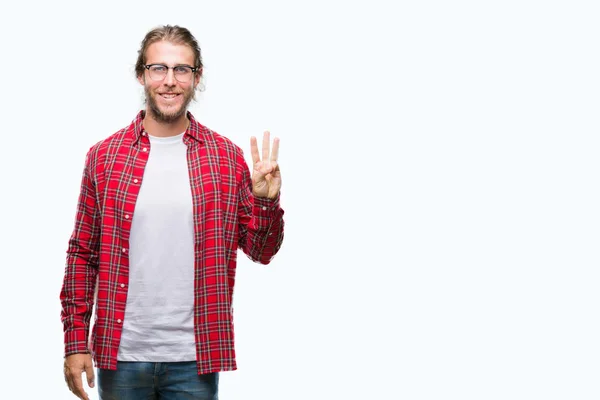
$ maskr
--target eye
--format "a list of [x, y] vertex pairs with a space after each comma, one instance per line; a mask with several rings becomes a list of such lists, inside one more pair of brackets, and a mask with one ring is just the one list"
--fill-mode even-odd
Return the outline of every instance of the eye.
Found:
[[165, 66], [159, 65], [154, 65], [150, 67], [151, 71], [156, 72], [163, 73], [167, 70]]
[[190, 68], [186, 66], [177, 66], [174, 68], [174, 72], [178, 74], [185, 74], [189, 72], [190, 72]]

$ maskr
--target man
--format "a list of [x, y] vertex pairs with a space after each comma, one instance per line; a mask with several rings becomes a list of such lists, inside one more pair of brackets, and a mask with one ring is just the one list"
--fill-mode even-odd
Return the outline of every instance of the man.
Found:
[[[69, 241], [64, 280], [60, 294], [65, 337], [65, 379], [71, 391], [80, 399], [89, 399], [82, 385], [82, 372], [86, 373], [88, 385], [94, 387], [93, 358], [98, 372], [98, 391], [101, 399], [217, 399], [219, 371], [236, 370], [232, 316], [232, 302], [238, 246], [255, 262], [267, 265], [280, 248], [283, 238], [283, 211], [279, 205], [281, 178], [277, 161], [279, 141], [276, 137], [271, 150], [269, 132], [264, 133], [261, 158], [255, 137], [250, 138], [253, 169], [251, 177], [241, 149], [230, 141], [197, 122], [187, 108], [200, 81], [203, 67], [198, 42], [186, 28], [166, 25], [150, 31], [142, 41], [136, 66], [136, 76], [146, 93], [146, 106], [128, 126], [91, 147], [86, 156], [74, 230]], [[96, 307], [94, 328], [88, 345], [90, 319], [94, 303]]]

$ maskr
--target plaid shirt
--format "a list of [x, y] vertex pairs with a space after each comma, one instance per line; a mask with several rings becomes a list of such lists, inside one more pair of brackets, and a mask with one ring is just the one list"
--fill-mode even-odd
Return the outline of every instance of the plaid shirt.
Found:
[[[150, 149], [149, 138], [142, 125], [144, 111], [140, 111], [132, 124], [94, 145], [87, 153], [78, 203], [74, 229], [68, 244], [64, 280], [60, 294], [62, 307], [61, 318], [64, 328], [65, 355], [91, 352], [98, 368], [115, 369], [128, 291], [130, 226]], [[230, 141], [200, 124], [188, 113], [190, 124], [182, 140], [187, 146], [187, 158], [193, 202], [195, 276], [194, 323], [198, 374], [237, 369], [235, 358], [232, 301], [235, 279], [237, 248], [241, 248], [253, 261], [267, 265], [279, 249], [283, 239], [283, 211], [279, 205], [279, 199], [254, 198], [251, 192], [251, 177], [241, 149]], [[90, 320], [95, 300], [96, 304], [95, 322], [88, 347]]]

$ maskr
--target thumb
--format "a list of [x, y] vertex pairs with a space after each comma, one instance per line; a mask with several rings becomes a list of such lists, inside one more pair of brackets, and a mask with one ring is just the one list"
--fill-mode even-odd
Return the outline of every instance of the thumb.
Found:
[[95, 382], [95, 378], [93, 366], [91, 363], [87, 363], [85, 367], [85, 371], [88, 384], [89, 388], [94, 388]]
[[272, 173], [278, 170], [278, 165], [276, 161], [275, 162], [271, 162], [270, 167], [271, 165], [270, 171], [267, 173]]

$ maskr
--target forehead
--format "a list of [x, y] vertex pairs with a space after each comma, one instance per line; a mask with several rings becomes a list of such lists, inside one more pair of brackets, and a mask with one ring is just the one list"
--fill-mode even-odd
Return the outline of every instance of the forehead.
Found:
[[146, 63], [149, 64], [155, 63], [174, 64], [181, 64], [194, 65], [194, 54], [192, 50], [188, 45], [176, 44], [166, 41], [160, 41], [152, 44], [146, 49]]

